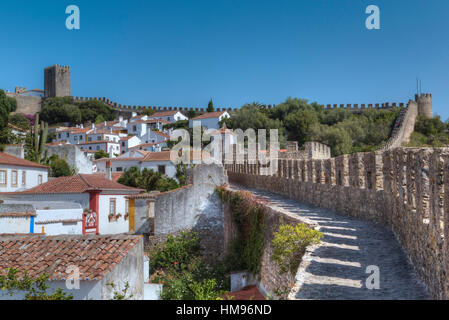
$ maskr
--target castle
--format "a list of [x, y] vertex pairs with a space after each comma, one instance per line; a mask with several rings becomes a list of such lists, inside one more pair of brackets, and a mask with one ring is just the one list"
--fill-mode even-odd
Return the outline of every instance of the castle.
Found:
[[[17, 99], [18, 104], [17, 113], [34, 114], [41, 110], [43, 100], [49, 98], [58, 97], [71, 96], [71, 71], [69, 66], [58, 65], [54, 65], [44, 69], [44, 91], [36, 89], [27, 91], [26, 88], [16, 87], [15, 93], [7, 92], [8, 95]], [[177, 110], [183, 112], [191, 110], [201, 113], [206, 112], [206, 108], [184, 107], [137, 106], [123, 105], [106, 98], [78, 97], [73, 97], [75, 102], [81, 102], [94, 99], [102, 101], [111, 106], [119, 113], [127, 113], [143, 111], [147, 109], [152, 109], [155, 111], [166, 111]], [[391, 110], [395, 108], [405, 108], [405, 103], [387, 103], [367, 104], [327, 104], [325, 109], [342, 108], [355, 112], [362, 112], [366, 110], [374, 109]], [[433, 117], [432, 102], [432, 94], [417, 94], [414, 99], [417, 104], [418, 115], [423, 115], [430, 118]], [[233, 108], [216, 108], [216, 111], [233, 111]], [[276, 105], [267, 105], [266, 108], [270, 109], [276, 107]]]

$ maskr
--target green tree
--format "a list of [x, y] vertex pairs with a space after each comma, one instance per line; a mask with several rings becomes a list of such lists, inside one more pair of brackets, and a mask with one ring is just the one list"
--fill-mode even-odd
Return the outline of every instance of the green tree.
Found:
[[0, 90], [0, 129], [7, 127], [10, 113], [16, 111], [17, 107], [17, 103], [15, 99], [7, 96], [5, 92], [2, 90]]
[[288, 132], [288, 139], [292, 141], [298, 141], [301, 146], [303, 144], [310, 139], [311, 134], [313, 130], [318, 124], [318, 119], [317, 115], [314, 110], [312, 110], [309, 108], [305, 108], [289, 114], [285, 118], [285, 126]]
[[77, 171], [70, 167], [66, 160], [60, 159], [58, 155], [55, 154], [45, 160], [45, 164], [50, 166], [50, 176], [53, 177], [73, 176], [76, 172]]
[[10, 116], [9, 121], [12, 125], [16, 126], [24, 130], [29, 130], [30, 128], [30, 120], [22, 114], [18, 113], [15, 114]]
[[151, 108], [148, 108], [144, 109], [141, 113], [144, 115], [151, 116], [156, 112]]
[[2, 291], [6, 290], [7, 294], [11, 296], [19, 292], [25, 292], [25, 300], [72, 300], [74, 296], [66, 294], [60, 287], [50, 294], [46, 291], [50, 288], [47, 284], [49, 277], [46, 273], [36, 278], [30, 278], [25, 271], [22, 277], [18, 277], [19, 270], [10, 267], [6, 275], [0, 275], [0, 287]]
[[102, 114], [99, 114], [96, 118], [95, 120], [95, 124], [100, 124], [105, 122], [105, 120]]
[[212, 98], [211, 98], [208, 104], [207, 111], [208, 112], [214, 112], [215, 110], [213, 103]]
[[176, 180], [165, 176], [158, 172], [156, 172], [151, 169], [146, 169], [146, 168], [141, 171], [136, 167], [131, 167], [124, 172], [119, 179], [118, 182], [125, 185], [138, 188], [144, 189], [148, 192], [158, 190], [156, 191], [164, 192], [175, 189], [179, 188], [179, 185]]
[[104, 158], [109, 158], [109, 154], [107, 153], [103, 150], [99, 150], [94, 153], [94, 157], [96, 160]]
[[197, 116], [197, 112], [195, 110], [191, 109], [189, 111], [188, 109], [187, 116], [190, 120], [191, 119]]

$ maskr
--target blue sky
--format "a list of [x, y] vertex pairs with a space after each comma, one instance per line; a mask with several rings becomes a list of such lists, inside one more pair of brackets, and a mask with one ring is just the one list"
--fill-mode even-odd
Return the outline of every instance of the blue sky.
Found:
[[[440, 114], [445, 121], [449, 116], [449, 0], [291, 0], [256, 0], [200, 0], [190, 1], [168, 0], [91, 1], [84, 0], [10, 1], [2, 0], [0, 4], [0, 88], [12, 90], [16, 86], [43, 89], [43, 67], [55, 64], [71, 65], [72, 71], [72, 95], [83, 96], [108, 97], [123, 104], [140, 105], [205, 107], [211, 96], [218, 107], [238, 107], [247, 102], [256, 101], [267, 104], [277, 104], [290, 96], [304, 98], [323, 104], [405, 102], [412, 98], [416, 90], [416, 77], [422, 79], [422, 92], [432, 92], [434, 99], [434, 113]], [[81, 30], [68, 31], [65, 26], [65, 8], [72, 4], [78, 5], [81, 12]], [[367, 30], [365, 26], [365, 8], [371, 4], [379, 5], [381, 12], [381, 30]]]

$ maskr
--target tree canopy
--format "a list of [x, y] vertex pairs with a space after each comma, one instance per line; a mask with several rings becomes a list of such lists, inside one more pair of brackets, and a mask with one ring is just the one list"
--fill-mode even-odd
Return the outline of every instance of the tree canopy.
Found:
[[110, 121], [115, 119], [114, 111], [113, 108], [98, 100], [89, 100], [84, 102], [76, 103], [74, 102], [72, 97], [54, 97], [46, 100], [40, 114], [41, 119], [50, 124], [61, 123], [79, 124], [89, 122], [93, 123], [97, 121], [103, 122], [104, 121]]
[[178, 188], [179, 186], [178, 182], [174, 179], [165, 176], [160, 173], [150, 169], [146, 169], [146, 168], [141, 171], [136, 167], [131, 167], [122, 174], [118, 181], [120, 183], [128, 186], [133, 187], [144, 189], [148, 192], [158, 190], [156, 191], [164, 192]]
[[305, 99], [289, 98], [282, 103], [273, 108], [269, 109], [263, 105], [256, 102], [246, 104], [236, 111], [231, 118], [223, 121], [229, 128], [245, 130], [249, 128], [257, 129], [278, 129], [281, 147], [285, 146], [285, 141], [298, 141], [300, 146], [309, 141], [318, 141], [331, 147], [333, 156], [349, 153], [371, 151], [381, 147], [388, 139], [395, 121], [399, 113], [399, 110], [368, 110], [358, 113], [339, 108], [327, 109], [316, 103], [310, 103]]
[[10, 113], [16, 111], [17, 107], [17, 102], [14, 98], [8, 97], [4, 91], [0, 89], [0, 129], [7, 127]]

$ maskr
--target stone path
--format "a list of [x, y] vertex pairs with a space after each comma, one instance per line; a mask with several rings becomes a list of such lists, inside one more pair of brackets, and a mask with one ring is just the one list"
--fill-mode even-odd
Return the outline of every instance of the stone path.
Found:
[[[315, 223], [320, 231], [325, 234], [321, 244], [310, 248], [304, 257], [296, 277], [296, 281], [294, 289], [290, 295], [290, 299], [356, 299], [361, 300], [370, 299], [430, 299], [427, 290], [419, 280], [398, 242], [391, 231], [380, 225], [337, 214], [329, 210], [311, 207], [297, 201], [264, 191], [233, 185], [233, 189], [245, 189], [271, 202], [273, 208], [300, 216], [304, 222]], [[367, 266], [378, 266], [380, 276], [380, 288], [369, 290], [366, 285], [366, 280], [373, 272], [366, 273]]]

